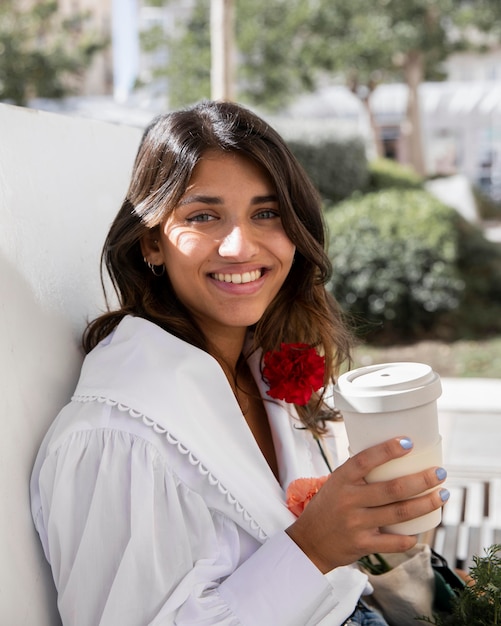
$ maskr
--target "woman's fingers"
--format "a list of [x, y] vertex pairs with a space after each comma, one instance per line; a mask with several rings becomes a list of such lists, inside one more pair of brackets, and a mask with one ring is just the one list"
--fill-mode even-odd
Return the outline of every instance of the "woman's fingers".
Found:
[[407, 550], [415, 544], [415, 537], [381, 533], [380, 528], [417, 518], [441, 507], [448, 496], [448, 491], [440, 487], [447, 475], [444, 469], [437, 467], [386, 481], [367, 483], [364, 479], [371, 471], [389, 461], [402, 457], [412, 449], [412, 442], [405, 437], [397, 437], [363, 451], [351, 458], [333, 472], [296, 521], [286, 530], [290, 536], [318, 567], [323, 573], [334, 567], [350, 563], [371, 552], [398, 552]]
[[409, 499], [434, 489], [443, 483], [447, 475], [446, 471], [440, 467], [434, 467], [412, 474], [386, 481], [376, 482], [364, 485], [364, 498], [367, 507], [380, 506], [385, 504], [398, 502]]
[[364, 510], [361, 514], [366, 515], [370, 524], [374, 524], [379, 527], [392, 525], [411, 520], [429, 513], [443, 506], [449, 497], [449, 493], [447, 489], [436, 488], [426, 493], [413, 497], [396, 501], [377, 507], [372, 507]]
[[[352, 493], [354, 499], [362, 503], [367, 514], [379, 526], [385, 526], [418, 517], [443, 506], [449, 495], [448, 490], [439, 488], [446, 478], [447, 472], [443, 467], [434, 467], [401, 477], [369, 484], [364, 480], [365, 476], [378, 466], [408, 453], [412, 448], [412, 443], [407, 437], [399, 437], [384, 442], [361, 452], [347, 461], [339, 470], [346, 473], [342, 477], [355, 487]], [[388, 516], [393, 520], [388, 522]]]
[[373, 470], [383, 464], [394, 459], [399, 458], [410, 452], [413, 446], [412, 442], [409, 438], [401, 436], [391, 439], [366, 449], [350, 458], [347, 462], [335, 471], [342, 471], [347, 481], [351, 483], [362, 483], [367, 475]]

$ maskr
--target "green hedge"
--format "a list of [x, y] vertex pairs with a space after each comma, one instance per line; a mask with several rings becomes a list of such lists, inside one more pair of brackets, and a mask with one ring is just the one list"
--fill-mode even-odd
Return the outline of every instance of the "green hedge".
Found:
[[378, 191], [389, 188], [408, 189], [420, 189], [423, 185], [423, 179], [411, 168], [400, 164], [394, 160], [383, 158], [367, 161], [365, 146], [361, 140], [354, 138], [346, 140], [304, 141], [300, 140], [289, 140], [288, 144], [307, 172], [313, 183], [327, 203], [336, 203], [349, 197], [355, 192], [365, 192]]
[[501, 320], [501, 249], [486, 241], [476, 229], [463, 220], [455, 210], [448, 207], [424, 190], [387, 190], [344, 201], [326, 212], [326, 220], [330, 233], [329, 252], [334, 268], [330, 289], [367, 340], [414, 340], [424, 336], [450, 338], [475, 326], [475, 317], [485, 330], [486, 319], [481, 323], [478, 312], [490, 307], [489, 325], [495, 326], [495, 319]]
[[462, 304], [455, 317], [455, 322], [458, 334], [464, 338], [473, 338], [493, 334], [501, 333], [501, 244], [487, 240], [479, 228], [464, 220], [458, 220], [458, 242], [459, 246], [458, 269], [465, 283]]
[[369, 162], [369, 178], [368, 191], [377, 191], [390, 188], [407, 189], [418, 189], [423, 187], [423, 179], [411, 168], [403, 165], [393, 160], [384, 158], [379, 158]]
[[311, 142], [295, 140], [289, 140], [288, 144], [292, 151], [303, 166], [315, 186], [323, 198], [328, 202], [334, 203], [349, 197], [353, 192], [365, 189], [369, 181], [369, 173], [364, 143], [358, 139], [349, 139], [347, 140], [327, 140], [320, 142]]
[[491, 198], [483, 191], [479, 187], [475, 186], [472, 189], [476, 204], [477, 212], [481, 219], [486, 220], [501, 220], [501, 202]]

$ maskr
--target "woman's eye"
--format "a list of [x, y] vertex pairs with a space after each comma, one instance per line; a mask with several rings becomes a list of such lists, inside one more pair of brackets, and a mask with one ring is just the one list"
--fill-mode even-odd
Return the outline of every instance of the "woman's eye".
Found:
[[269, 219], [278, 218], [279, 214], [277, 210], [269, 209], [263, 209], [256, 214], [255, 217], [259, 219]]
[[186, 218], [188, 222], [208, 222], [213, 220], [217, 218], [211, 214], [207, 213], [200, 213]]

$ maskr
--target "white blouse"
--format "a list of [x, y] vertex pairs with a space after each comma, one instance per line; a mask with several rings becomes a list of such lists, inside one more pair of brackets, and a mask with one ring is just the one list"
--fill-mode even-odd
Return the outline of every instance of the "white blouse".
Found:
[[[295, 519], [285, 505], [284, 489], [294, 478], [326, 474], [326, 468], [309, 432], [299, 429], [297, 418], [289, 405], [279, 402], [265, 402], [279, 465], [280, 483], [276, 480], [252, 436], [224, 374], [216, 360], [141, 318], [126, 317], [112, 334], [86, 357], [74, 397], [58, 416], [41, 446], [31, 480], [32, 514], [57, 587], [59, 611], [65, 626], [255, 625], [272, 626], [341, 625], [351, 613], [360, 595], [368, 590], [365, 576], [355, 567], [340, 567], [323, 576], [284, 531]], [[254, 355], [248, 362], [264, 395], [267, 388], [259, 373], [259, 355]], [[336, 439], [330, 438], [331, 454], [337, 456]]]

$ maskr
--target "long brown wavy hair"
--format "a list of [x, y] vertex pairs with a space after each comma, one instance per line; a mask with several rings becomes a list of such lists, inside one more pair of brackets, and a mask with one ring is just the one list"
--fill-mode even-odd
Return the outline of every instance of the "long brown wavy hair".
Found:
[[[296, 248], [294, 263], [280, 291], [253, 329], [254, 345], [266, 351], [279, 349], [282, 342], [302, 342], [315, 346], [319, 353], [325, 355], [326, 365], [325, 385], [334, 380], [342, 362], [350, 358], [351, 334], [344, 322], [340, 309], [325, 287], [332, 270], [325, 248], [325, 232], [320, 198], [303, 169], [278, 133], [262, 119], [242, 106], [233, 103], [208, 101], [187, 109], [161, 115], [154, 119], [146, 129], [139, 147], [126, 197], [110, 229], [103, 248], [101, 268], [104, 286], [104, 268], [108, 271], [119, 304], [90, 323], [84, 332], [83, 345], [87, 353], [113, 330], [125, 315], [138, 316], [150, 320], [172, 334], [205, 351], [210, 352], [208, 341], [189, 312], [178, 299], [171, 285], [167, 272], [161, 277], [155, 276], [144, 262], [139, 242], [149, 229], [156, 229], [178, 204], [188, 185], [194, 168], [204, 153], [209, 150], [240, 153], [253, 160], [266, 171], [275, 185], [284, 230]], [[324, 432], [324, 421], [330, 417], [321, 396], [315, 395], [306, 407], [297, 407], [300, 418], [305, 427], [317, 434]]]

